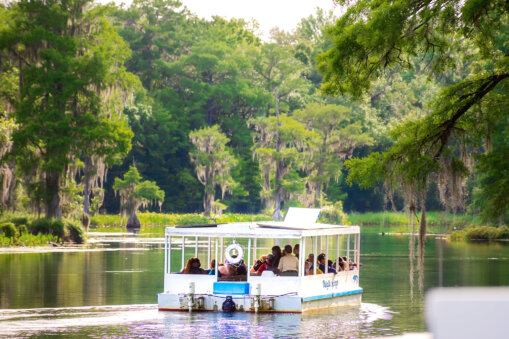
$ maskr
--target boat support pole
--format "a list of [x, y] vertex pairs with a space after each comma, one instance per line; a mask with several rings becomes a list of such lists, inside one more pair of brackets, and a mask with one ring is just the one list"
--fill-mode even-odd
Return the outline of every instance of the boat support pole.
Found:
[[261, 287], [260, 283], [256, 283], [254, 286], [254, 293], [253, 291], [254, 297], [254, 309], [255, 313], [257, 313], [260, 307], [261, 295]]
[[182, 271], [183, 271], [185, 267], [185, 236], [182, 236], [182, 250], [181, 267], [182, 265], [181, 270]]
[[194, 298], [195, 286], [194, 282], [189, 282], [188, 285], [188, 308], [189, 312], [192, 312], [194, 304]]

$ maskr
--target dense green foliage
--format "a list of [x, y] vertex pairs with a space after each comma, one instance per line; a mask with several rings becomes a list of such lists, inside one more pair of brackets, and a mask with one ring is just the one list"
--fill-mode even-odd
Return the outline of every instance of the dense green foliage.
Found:
[[[508, 6], [502, 0], [386, 1], [339, 1], [347, 11], [339, 18], [320, 10], [301, 21], [293, 32], [273, 30], [269, 41], [261, 41], [252, 25], [240, 19], [200, 19], [175, 0], [135, 0], [130, 6], [100, 5], [89, 0], [24, 0], [0, 6], [0, 213], [9, 210], [86, 220], [91, 213], [93, 224], [116, 224], [107, 216], [93, 216], [99, 212], [132, 214], [138, 210], [180, 213], [205, 212], [203, 217], [140, 217], [142, 223], [173, 224], [217, 221], [221, 213], [279, 214], [279, 209], [294, 206], [327, 208], [329, 221], [344, 220], [343, 206], [347, 211], [409, 210], [415, 216], [418, 209], [422, 210], [420, 221], [425, 225], [427, 209], [467, 212], [501, 224], [507, 221], [509, 183], [507, 174], [508, 130]], [[73, 226], [53, 230], [53, 221], [42, 220], [38, 229], [64, 237]], [[32, 228], [29, 220], [19, 223]]]
[[126, 216], [129, 218], [137, 212], [140, 206], [146, 206], [153, 202], [161, 205], [164, 200], [164, 191], [160, 190], [154, 181], [141, 181], [141, 177], [136, 167], [130, 167], [129, 171], [124, 174], [124, 179], [116, 178], [113, 187], [120, 197], [121, 217]]
[[213, 211], [216, 214], [221, 214], [222, 210], [226, 207], [215, 200], [216, 187], [219, 187], [221, 191], [221, 198], [224, 198], [226, 192], [232, 192], [236, 184], [231, 175], [232, 169], [237, 165], [237, 161], [226, 145], [230, 141], [224, 134], [219, 131], [219, 126], [215, 125], [210, 127], [192, 131], [189, 136], [195, 149], [190, 152], [191, 159], [195, 167], [197, 178], [204, 187], [204, 208], [205, 216], [209, 217]]
[[[507, 44], [509, 22], [507, 1], [454, 0], [440, 1], [375, 1], [365, 0], [351, 5], [335, 26], [329, 30], [334, 46], [320, 57], [320, 68], [325, 74], [322, 90], [326, 93], [348, 93], [358, 98], [370, 90], [372, 83], [388, 70], [413, 68], [416, 56], [426, 60], [430, 78], [453, 72], [435, 99], [428, 103], [431, 111], [422, 117], [404, 122], [393, 127], [389, 134], [394, 143], [387, 151], [373, 153], [362, 159], [353, 159], [348, 162], [349, 180], [367, 188], [383, 181], [389, 191], [400, 188], [404, 191], [407, 208], [414, 212], [419, 205], [424, 212], [428, 182], [437, 182], [441, 202], [452, 211], [465, 210], [465, 179], [476, 170], [479, 174], [478, 190], [480, 196], [487, 198], [480, 202], [485, 216], [497, 220], [507, 213], [509, 207], [505, 187], [502, 157], [507, 136], [503, 136], [498, 148], [491, 144], [499, 132], [493, 126], [501, 122], [503, 131], [507, 130], [509, 59]], [[473, 156], [477, 153], [484, 153], [476, 169]], [[498, 193], [494, 192], [494, 183], [499, 184]], [[425, 234], [425, 222], [420, 225]]]

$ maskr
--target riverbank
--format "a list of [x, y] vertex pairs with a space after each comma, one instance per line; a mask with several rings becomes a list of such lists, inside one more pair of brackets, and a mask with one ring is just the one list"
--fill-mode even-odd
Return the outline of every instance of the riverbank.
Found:
[[[270, 220], [272, 216], [261, 214], [239, 214], [227, 213], [210, 217], [206, 217], [202, 214], [193, 213], [195, 214], [160, 213], [150, 212], [138, 212], [137, 215], [142, 226], [165, 226], [188, 225], [193, 225], [215, 223], [247, 222], [256, 221], [263, 221]], [[126, 219], [122, 220], [119, 215], [95, 215], [90, 218], [90, 225], [92, 229], [100, 231], [102, 228], [121, 227], [126, 224]]]
[[[500, 227], [485, 227], [477, 216], [461, 214], [454, 215], [443, 212], [427, 212], [427, 232], [431, 235], [438, 235], [452, 241], [491, 240], [509, 239], [509, 230], [508, 226]], [[239, 214], [227, 213], [220, 216], [206, 217], [201, 214], [171, 214], [147, 212], [139, 212], [138, 217], [142, 225], [141, 229], [135, 231], [138, 238], [150, 238], [163, 236], [165, 227], [170, 226], [216, 223], [243, 222], [261, 221], [270, 220], [272, 216], [260, 214]], [[414, 229], [412, 229], [409, 215], [405, 213], [385, 212], [352, 213], [348, 215], [348, 223], [354, 225], [378, 227], [381, 235], [405, 235], [418, 232], [419, 220], [414, 216]], [[15, 225], [19, 235], [14, 238], [0, 234], [0, 247], [7, 248], [41, 247], [51, 251], [55, 243], [61, 243], [58, 237], [48, 234], [41, 234], [33, 235], [25, 231], [32, 229], [30, 217], [22, 217], [10, 218], [18, 224], [12, 224], [13, 229]], [[126, 232], [125, 224], [126, 220], [121, 220], [120, 215], [97, 215], [90, 218], [91, 222], [89, 231], [99, 234], [105, 234], [109, 233], [120, 234]], [[25, 221], [19, 227], [19, 220]], [[79, 238], [85, 239], [84, 232]], [[92, 239], [91, 244], [97, 241]]]
[[[348, 219], [351, 224], [362, 225], [402, 225], [406, 226], [410, 224], [411, 218], [412, 218], [417, 227], [420, 220], [420, 213], [412, 216], [403, 212], [384, 211], [384, 212], [348, 213]], [[455, 229], [463, 229], [468, 227], [483, 226], [481, 219], [477, 215], [461, 214], [454, 214], [438, 211], [426, 212], [426, 221], [428, 226], [449, 226], [451, 231]]]

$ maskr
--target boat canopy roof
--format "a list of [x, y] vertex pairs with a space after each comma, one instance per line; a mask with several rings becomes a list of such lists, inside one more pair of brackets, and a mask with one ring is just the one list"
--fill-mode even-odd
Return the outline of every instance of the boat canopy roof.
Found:
[[262, 238], [298, 238], [311, 236], [353, 234], [359, 234], [360, 230], [358, 226], [347, 226], [317, 223], [320, 211], [320, 209], [290, 207], [283, 222], [270, 221], [262, 222], [253, 222], [218, 224], [214, 224], [170, 227], [166, 228], [166, 235], [216, 237]]
[[268, 221], [266, 222], [234, 223], [213, 225], [181, 227], [166, 227], [166, 236], [189, 236], [212, 237], [249, 238], [298, 238], [311, 236], [332, 235], [360, 234], [360, 230], [359, 226], [349, 226], [325, 224], [315, 223], [306, 225], [292, 224], [281, 222]]

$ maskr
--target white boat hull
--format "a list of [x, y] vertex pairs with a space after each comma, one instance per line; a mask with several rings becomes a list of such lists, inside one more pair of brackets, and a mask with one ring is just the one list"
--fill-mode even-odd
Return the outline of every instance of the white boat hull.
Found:
[[[231, 296], [236, 305], [237, 311], [254, 312], [283, 312], [300, 313], [314, 310], [350, 306], [360, 306], [361, 302], [362, 290], [358, 284], [358, 273], [356, 270], [331, 274], [322, 274], [314, 276], [298, 277], [250, 277], [250, 282], [215, 282], [214, 276], [207, 277], [195, 275], [171, 275], [168, 279], [170, 289], [158, 295], [158, 306], [160, 311], [221, 311], [223, 303], [227, 296]], [[193, 293], [185, 289], [191, 284]], [[260, 295], [256, 296], [259, 290]]]

